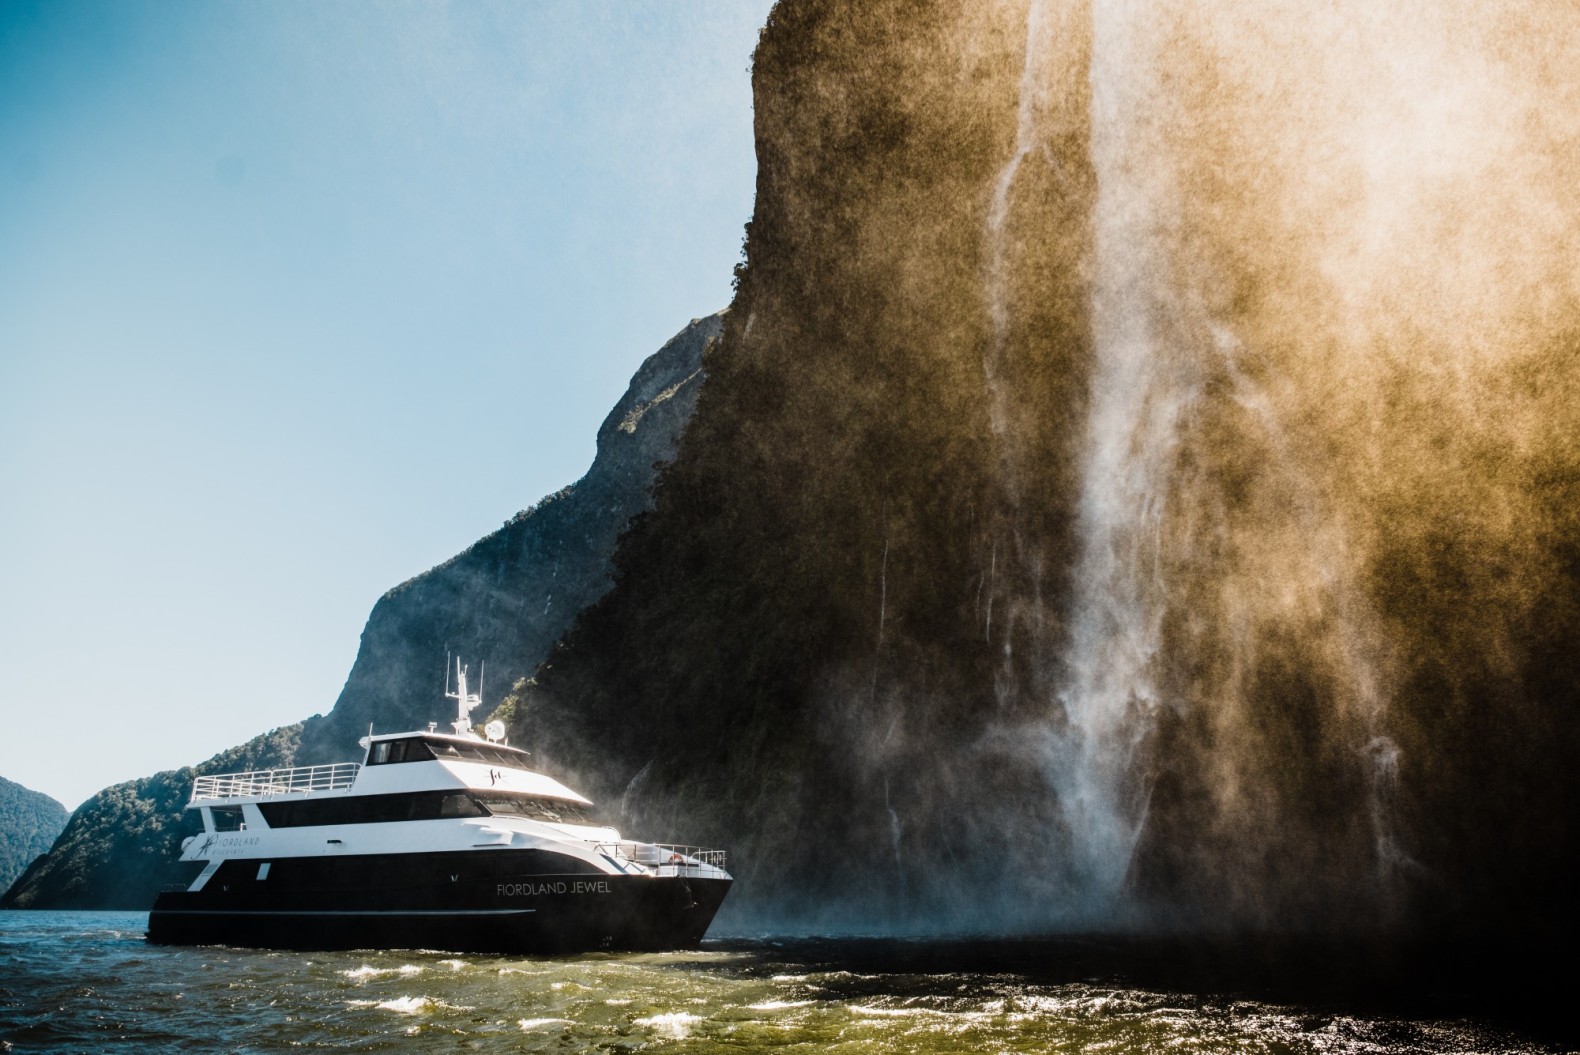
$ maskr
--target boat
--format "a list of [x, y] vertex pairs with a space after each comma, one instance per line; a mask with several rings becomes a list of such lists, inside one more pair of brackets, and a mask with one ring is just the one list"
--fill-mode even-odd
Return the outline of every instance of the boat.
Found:
[[445, 696], [457, 701], [458, 717], [447, 732], [437, 728], [362, 737], [363, 761], [199, 776], [186, 808], [199, 813], [203, 831], [182, 841], [180, 860], [196, 874], [187, 886], [159, 893], [149, 914], [148, 940], [160, 944], [217, 944], [290, 949], [415, 948], [465, 952], [566, 953], [599, 950], [672, 950], [698, 945], [732, 884], [724, 851], [631, 840], [593, 818], [591, 801], [532, 766], [529, 753], [508, 743], [502, 723], [489, 721], [480, 737], [468, 718], [482, 697], [467, 692], [467, 669], [456, 660], [454, 693], [447, 659]]

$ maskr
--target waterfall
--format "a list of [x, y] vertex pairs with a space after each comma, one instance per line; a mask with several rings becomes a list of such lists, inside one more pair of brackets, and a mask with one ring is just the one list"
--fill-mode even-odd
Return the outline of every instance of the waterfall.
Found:
[[1188, 342], [1187, 313], [1171, 292], [1164, 239], [1177, 207], [1155, 139], [1160, 94], [1154, 81], [1156, 64], [1145, 50], [1146, 3], [1095, 0], [1092, 7], [1091, 158], [1097, 182], [1091, 303], [1094, 356], [1076, 521], [1079, 544], [1069, 616], [1068, 675], [1057, 695], [1067, 723], [1050, 774], [1072, 833], [1073, 864], [1091, 908], [1111, 903], [1120, 893], [1140, 822], [1132, 785], [1131, 760], [1152, 713], [1159, 706], [1158, 665], [1167, 587], [1162, 578], [1162, 531], [1182, 415], [1196, 399], [1199, 385]]
[[984, 358], [984, 368], [990, 399], [990, 423], [995, 436], [1004, 444], [1009, 427], [1007, 416], [1008, 391], [1000, 376], [1010, 322], [1008, 240], [1007, 233], [1011, 210], [1011, 195], [1022, 164], [1035, 151], [1047, 152], [1039, 128], [1041, 80], [1042, 36], [1045, 0], [1031, 0], [1027, 15], [1026, 39], [1020, 80], [1015, 143], [1011, 158], [1001, 169], [995, 182], [987, 219], [988, 262], [985, 280], [989, 316], [993, 327], [992, 342]]
[[[983, 640], [1000, 642], [994, 692], [1001, 708], [1030, 689], [1019, 681], [1014, 650], [1018, 628], [1029, 622], [1036, 645], [1043, 619], [1039, 587], [1024, 593], [1027, 582], [1036, 583], [1041, 572], [1040, 541], [1030, 537], [1021, 520], [1025, 470], [1020, 423], [1011, 420], [1013, 385], [1007, 374], [1005, 361], [1013, 319], [1011, 281], [1010, 237], [1016, 181], [1028, 159], [1035, 157], [1056, 168], [1048, 143], [1045, 71], [1050, 51], [1046, 0], [1031, 0], [1026, 15], [1026, 34], [1019, 80], [1015, 143], [1010, 157], [994, 180], [984, 231], [987, 261], [982, 279], [992, 338], [982, 357], [990, 424], [998, 455], [998, 481], [1005, 504], [991, 530], [991, 547], [982, 576], [987, 585]], [[995, 625], [995, 607], [999, 600], [1002, 559], [1005, 596], [1001, 617]]]
[[[1144, 24], [1145, 5], [1096, 1], [1092, 7], [1089, 134], [1097, 187], [1091, 309], [1094, 362], [1088, 423], [1082, 445], [1076, 527], [1080, 550], [1073, 580], [1068, 640], [1037, 640], [1043, 670], [1061, 666], [1068, 674], [1059, 688], [1016, 684], [1007, 619], [998, 692], [1051, 692], [1066, 721], [1051, 722], [1041, 761], [1071, 833], [1065, 869], [1075, 883], [1076, 913], [1097, 914], [1114, 900], [1124, 879], [1139, 820], [1130, 803], [1130, 760], [1158, 698], [1155, 674], [1165, 597], [1159, 564], [1159, 535], [1181, 414], [1196, 397], [1190, 362], [1169, 346], [1180, 311], [1170, 300], [1160, 231], [1168, 226], [1173, 205], [1166, 176], [1147, 154], [1154, 93], [1137, 28]], [[1025, 581], [1040, 595], [1041, 560], [1019, 521], [1023, 471], [1003, 363], [1012, 324], [1009, 247], [1016, 179], [1034, 156], [1057, 166], [1048, 146], [1050, 101], [1045, 98], [1051, 49], [1048, 0], [1031, 0], [1027, 14], [1014, 150], [994, 181], [985, 230], [988, 260], [984, 280], [992, 340], [983, 362], [1011, 522], [1001, 527]], [[1049, 660], [1060, 649], [1063, 663]]]
[[[1046, 426], [1021, 411], [1010, 362], [1028, 335], [1014, 297], [1027, 174], [1040, 163], [1059, 173], [1053, 142], [1069, 135], [1069, 111], [1053, 88], [1065, 71], [1059, 46], [1081, 0], [1030, 0], [1026, 12], [1013, 149], [992, 182], [985, 218], [983, 287], [991, 338], [982, 359], [1005, 504], [983, 563], [987, 588], [985, 634], [1000, 647], [995, 696], [1044, 702], [1048, 719], [1033, 748], [1068, 834], [1062, 869], [1068, 880], [1066, 917], [1111, 920], [1126, 910], [1126, 880], [1147, 809], [1149, 760], [1142, 756], [1165, 708], [1198, 714], [1223, 737], [1199, 763], [1222, 767], [1215, 808], [1233, 811], [1256, 791], [1237, 784], [1235, 766], [1255, 761], [1255, 710], [1276, 705], [1254, 681], [1280, 640], [1290, 635], [1348, 741], [1367, 793], [1366, 811], [1381, 888], [1410, 860], [1400, 846], [1393, 812], [1400, 749], [1384, 732], [1388, 680], [1381, 629], [1359, 578], [1360, 565], [1339, 506], [1320, 490], [1321, 470], [1285, 432], [1286, 391], [1263, 388], [1282, 364], [1251, 357], [1236, 335], [1234, 309], [1213, 296], [1212, 244], [1192, 241], [1204, 214], [1186, 173], [1215, 147], [1189, 140], [1190, 102], [1178, 90], [1167, 13], [1142, 0], [1089, 0], [1086, 131], [1093, 187], [1086, 297], [1091, 352], [1084, 426], [1077, 445], [1071, 564], [1061, 629], [1047, 630], [1042, 613], [1044, 546], [1025, 523], [1036, 473], [1022, 431]], [[1165, 654], [1165, 625], [1174, 607], [1195, 602], [1202, 637], [1168, 646], [1207, 649], [1225, 662], [1215, 675], [1185, 691], [1172, 679], [1193, 657]], [[1211, 460], [1236, 452], [1255, 464], [1233, 499]], [[1247, 359], [1272, 368], [1271, 374], [1242, 368]]]

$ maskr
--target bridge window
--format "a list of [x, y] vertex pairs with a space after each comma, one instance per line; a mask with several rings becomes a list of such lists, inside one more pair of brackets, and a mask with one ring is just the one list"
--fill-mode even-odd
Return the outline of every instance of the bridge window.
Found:
[[590, 819], [586, 809], [579, 804], [560, 799], [494, 792], [473, 792], [473, 798], [494, 815], [520, 816], [543, 822], [581, 825], [597, 823]]
[[426, 743], [433, 756], [442, 760], [469, 761], [520, 769], [526, 768], [528, 756], [525, 752], [495, 744], [434, 738], [426, 738]]
[[433, 760], [434, 756], [423, 739], [419, 737], [411, 737], [406, 739], [378, 741], [372, 744], [369, 754], [367, 764], [374, 765]]
[[408, 821], [487, 816], [487, 812], [463, 791], [435, 791], [385, 795], [365, 795], [283, 802], [261, 803], [259, 807], [271, 828]]
[[242, 831], [245, 827], [243, 809], [239, 806], [216, 806], [211, 808], [214, 824], [214, 830], [220, 832]]

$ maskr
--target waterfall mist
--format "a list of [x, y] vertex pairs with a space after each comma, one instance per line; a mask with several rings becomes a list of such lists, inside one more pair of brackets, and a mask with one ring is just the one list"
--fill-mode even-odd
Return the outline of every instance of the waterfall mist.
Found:
[[1566, 903], [1580, 793], [1570, 775], [1580, 724], [1580, 11], [1552, 0], [1499, 5], [1225, 0], [782, 0], [755, 59], [760, 183], [739, 290], [690, 429], [646, 519], [622, 546], [621, 583], [542, 678], [548, 717], [614, 744], [598, 756], [543, 724], [560, 753], [618, 796], [643, 771], [650, 817], [674, 817], [744, 848], [760, 917], [788, 926], [935, 931], [1106, 928], [1321, 931], [1550, 926]]
[[[1097, 0], [1090, 5], [1090, 156], [1095, 188], [1088, 279], [1092, 360], [1075, 511], [1075, 549], [1061, 636], [1044, 644], [1053, 715], [1040, 747], [1068, 834], [1075, 900], [1172, 915], [1182, 902], [1253, 922], [1357, 912], [1368, 924], [1392, 919], [1402, 884], [1424, 876], [1398, 818], [1398, 775], [1414, 761], [1396, 740], [1389, 702], [1409, 677], [1414, 611], [1388, 611], [1385, 589], [1412, 532], [1435, 533], [1444, 515], [1481, 521], [1487, 547], [1530, 546], [1538, 520], [1513, 513], [1530, 491], [1518, 474], [1477, 464], [1449, 484], [1444, 470], [1490, 445], [1517, 459], [1574, 418], [1577, 407], [1508, 383], [1521, 368], [1573, 384], [1569, 360], [1580, 213], [1566, 177], [1575, 159], [1574, 100], [1576, 13], [1548, 3], [1491, 11], [1462, 3], [1380, 12], [1367, 4], [1139, 3]], [[1528, 618], [1500, 585], [1486, 644], [1498, 651], [1496, 622]], [[1506, 562], [1498, 555], [1463, 554], [1466, 576]], [[1520, 589], [1541, 592], [1540, 564], [1519, 569]], [[1027, 18], [1032, 34], [1047, 15], [1035, 1]], [[1022, 130], [1009, 171], [1029, 151]]]

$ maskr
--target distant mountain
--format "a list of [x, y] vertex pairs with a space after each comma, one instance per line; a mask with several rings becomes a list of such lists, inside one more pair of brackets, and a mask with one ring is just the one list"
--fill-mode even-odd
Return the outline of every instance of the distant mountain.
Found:
[[68, 810], [51, 797], [0, 777], [0, 889], [8, 888], [36, 857], [47, 852], [65, 827], [68, 819]]
[[[677, 440], [692, 412], [703, 377], [703, 355], [722, 330], [723, 312], [693, 321], [642, 364], [599, 430], [595, 461], [583, 478], [528, 509], [450, 560], [390, 590], [374, 605], [346, 685], [330, 713], [258, 737], [190, 769], [168, 771], [105, 789], [78, 810], [48, 856], [38, 859], [0, 900], [0, 907], [53, 908], [146, 908], [161, 887], [177, 878], [176, 850], [193, 821], [182, 814], [195, 774], [347, 760], [369, 724], [390, 731], [454, 717], [441, 692], [446, 652], [463, 657], [477, 669], [486, 660], [486, 703], [493, 704], [534, 671], [582, 610], [611, 588], [610, 554], [633, 516], [650, 507], [655, 465], [673, 457]], [[43, 844], [20, 861], [17, 873], [61, 831], [58, 823]]]
[[300, 723], [264, 734], [193, 767], [173, 770], [106, 788], [76, 810], [46, 855], [35, 858], [0, 900], [0, 908], [63, 908], [80, 909], [145, 908], [163, 885], [174, 881], [180, 871], [173, 867], [181, 839], [196, 832], [197, 824], [184, 810], [195, 775], [291, 765], [300, 739]]

